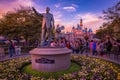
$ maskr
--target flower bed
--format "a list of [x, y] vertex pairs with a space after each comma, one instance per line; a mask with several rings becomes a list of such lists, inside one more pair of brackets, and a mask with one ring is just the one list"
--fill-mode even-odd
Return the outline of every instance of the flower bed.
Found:
[[[120, 73], [120, 65], [107, 61], [100, 59], [90, 57], [82, 56], [71, 56], [71, 60], [77, 63], [78, 65], [79, 63], [80, 68], [79, 70], [71, 73], [67, 73], [57, 78], [60, 80], [69, 80], [67, 79], [71, 80], [75, 79], [78, 80], [83, 79], [90, 80], [94, 79], [92, 80], [117, 80], [118, 73]], [[24, 57], [26, 58], [21, 58], [13, 59], [2, 62], [0, 62], [0, 79], [13, 80], [38, 80], [43, 79], [41, 80], [46, 80], [46, 78], [44, 77], [39, 77], [38, 75], [38, 77], [24, 73], [25, 72], [21, 72], [22, 67], [25, 67], [23, 66], [29, 63], [31, 58], [29, 57]], [[55, 78], [51, 76], [51, 77], [48, 78], [48, 80], [55, 80]]]
[[66, 70], [54, 72], [45, 72], [37, 71], [32, 69], [32, 65], [30, 64], [26, 66], [22, 69], [22, 72], [35, 76], [38, 76], [41, 77], [39, 76], [43, 77], [48, 78], [52, 76], [53, 77], [56, 79], [61, 76], [65, 74], [66, 74], [78, 71], [80, 68], [80, 66], [74, 62], [71, 62], [71, 66]]

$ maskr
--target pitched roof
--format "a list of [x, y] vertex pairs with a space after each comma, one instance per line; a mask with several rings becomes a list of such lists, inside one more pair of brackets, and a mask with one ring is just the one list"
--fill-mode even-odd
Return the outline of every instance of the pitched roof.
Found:
[[82, 27], [78, 24], [77, 23], [77, 28], [75, 29], [79, 30], [82, 30]]
[[92, 29], [89, 29], [88, 32], [93, 32]]

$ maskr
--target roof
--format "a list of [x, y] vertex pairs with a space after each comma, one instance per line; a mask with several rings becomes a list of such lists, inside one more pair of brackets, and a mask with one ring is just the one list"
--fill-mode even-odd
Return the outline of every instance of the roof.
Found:
[[89, 29], [88, 32], [93, 32], [92, 29]]
[[77, 28], [75, 29], [79, 30], [82, 30], [82, 27], [78, 24], [77, 23]]

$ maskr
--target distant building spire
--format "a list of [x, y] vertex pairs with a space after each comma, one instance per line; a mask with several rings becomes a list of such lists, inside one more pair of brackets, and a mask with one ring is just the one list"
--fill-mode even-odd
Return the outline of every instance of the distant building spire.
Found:
[[82, 19], [80, 19], [80, 26], [82, 27], [83, 26]]

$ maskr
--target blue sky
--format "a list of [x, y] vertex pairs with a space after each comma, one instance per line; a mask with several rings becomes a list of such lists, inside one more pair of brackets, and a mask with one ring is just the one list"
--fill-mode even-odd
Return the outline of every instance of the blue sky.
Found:
[[12, 11], [15, 8], [20, 6], [18, 5], [27, 6], [31, 6], [35, 7], [38, 12], [43, 13], [45, 12], [45, 9], [47, 6], [51, 8], [51, 12], [54, 16], [55, 20], [55, 25], [60, 24], [60, 25], [64, 25], [66, 27], [66, 31], [70, 31], [72, 26], [75, 26], [80, 23], [79, 22], [81, 18], [83, 19], [84, 27], [87, 27], [93, 29], [93, 31], [94, 31], [99, 28], [100, 24], [101, 26], [103, 22], [103, 20], [98, 18], [98, 17], [103, 15], [102, 12], [104, 10], [105, 10], [110, 7], [116, 4], [119, 0], [0, 0], [0, 16], [8, 11]]

